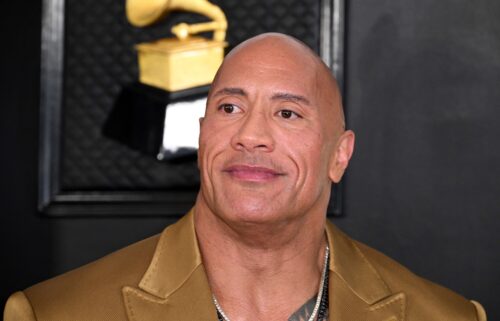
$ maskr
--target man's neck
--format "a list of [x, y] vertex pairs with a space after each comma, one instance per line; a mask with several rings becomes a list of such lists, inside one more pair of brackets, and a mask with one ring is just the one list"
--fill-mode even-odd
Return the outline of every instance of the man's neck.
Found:
[[311, 298], [316, 299], [323, 265], [326, 242], [324, 231], [325, 220], [324, 215], [308, 215], [296, 221], [282, 223], [272, 226], [249, 225], [241, 230], [230, 226], [204, 206], [197, 204], [195, 215], [195, 227], [205, 268], [212, 291], [231, 321], [248, 320], [288, 320], [294, 313], [307, 308]]

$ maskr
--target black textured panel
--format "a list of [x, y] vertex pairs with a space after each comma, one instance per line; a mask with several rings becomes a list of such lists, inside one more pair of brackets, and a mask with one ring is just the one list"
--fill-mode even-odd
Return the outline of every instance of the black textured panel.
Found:
[[[63, 190], [108, 190], [189, 188], [197, 185], [199, 181], [195, 162], [176, 164], [161, 163], [150, 157], [141, 154], [103, 136], [101, 129], [122, 87], [138, 78], [136, 54], [133, 48], [136, 43], [170, 36], [170, 26], [181, 21], [191, 22], [206, 21], [206, 18], [188, 13], [172, 13], [165, 22], [146, 28], [135, 28], [128, 23], [125, 16], [125, 0], [68, 0], [66, 4], [65, 51], [61, 185]], [[320, 13], [320, 1], [287, 0], [247, 1], [213, 1], [225, 11], [229, 22], [228, 41], [231, 47], [252, 36], [267, 31], [275, 31], [290, 34], [302, 40], [317, 51], [319, 47]]]
[[261, 33], [268, 32], [279, 32], [288, 34], [301, 40], [317, 52], [319, 49], [319, 40], [321, 1], [315, 0], [254, 0], [244, 1], [233, 0], [229, 1], [212, 1], [220, 6], [226, 14], [229, 25], [228, 41], [231, 48], [246, 39]]

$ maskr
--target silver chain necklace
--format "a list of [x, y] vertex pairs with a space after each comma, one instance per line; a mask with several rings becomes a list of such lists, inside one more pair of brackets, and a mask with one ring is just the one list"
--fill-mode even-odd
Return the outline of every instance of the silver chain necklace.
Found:
[[[323, 295], [325, 280], [328, 272], [327, 269], [329, 257], [329, 248], [327, 244], [325, 251], [323, 270], [316, 301], [313, 311], [311, 315], [307, 321], [312, 321], [315, 319], [319, 309]], [[223, 310], [216, 298], [215, 295], [212, 295], [213, 301], [218, 312], [224, 321], [230, 321], [230, 320]]]

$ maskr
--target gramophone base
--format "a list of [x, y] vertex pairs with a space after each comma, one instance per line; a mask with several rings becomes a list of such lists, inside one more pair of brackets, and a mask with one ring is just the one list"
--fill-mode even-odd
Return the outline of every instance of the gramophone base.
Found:
[[226, 43], [197, 37], [192, 37], [185, 40], [180, 40], [176, 38], [171, 38], [161, 39], [154, 42], [138, 44], [136, 47], [138, 53], [140, 76], [140, 82], [149, 85], [166, 90], [171, 92], [210, 84], [223, 60]]
[[169, 104], [181, 101], [191, 101], [206, 96], [208, 92], [209, 86], [203, 86], [175, 92], [168, 92], [163, 90], [139, 83], [134, 83], [123, 87], [115, 102], [114, 106], [103, 127], [103, 134], [107, 137], [111, 138], [133, 149], [150, 156], [166, 160], [185, 157], [186, 151], [182, 150], [175, 154], [162, 155], [162, 149], [166, 109]]

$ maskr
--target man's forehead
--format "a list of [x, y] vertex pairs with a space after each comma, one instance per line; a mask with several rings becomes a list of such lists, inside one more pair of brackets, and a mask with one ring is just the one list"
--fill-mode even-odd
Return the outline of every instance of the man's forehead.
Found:
[[263, 72], [257, 68], [253, 68], [248, 72], [239, 72], [235, 73], [229, 69], [219, 77], [219, 81], [213, 84], [209, 97], [211, 99], [220, 98], [229, 96], [252, 100], [258, 97], [272, 101], [287, 101], [294, 102], [309, 106], [316, 105], [318, 96], [314, 79], [303, 74], [292, 73], [288, 70], [282, 74], [273, 71]]
[[308, 87], [315, 86], [317, 82], [317, 73], [315, 69], [303, 65], [298, 62], [289, 61], [285, 61], [277, 59], [271, 59], [254, 61], [249, 59], [232, 59], [220, 70], [213, 84], [212, 88], [246, 88], [247, 92], [251, 92], [255, 89], [267, 89], [270, 91], [305, 91]]
[[236, 92], [231, 92], [230, 88], [243, 88], [249, 92], [255, 89], [266, 89], [278, 93], [285, 93], [289, 92], [302, 95], [306, 94], [306, 87], [315, 86], [317, 82], [318, 64], [314, 56], [306, 46], [282, 37], [269, 36], [246, 42], [232, 51], [226, 58], [215, 79], [212, 88], [215, 92], [222, 92], [228, 94], [235, 94]]

